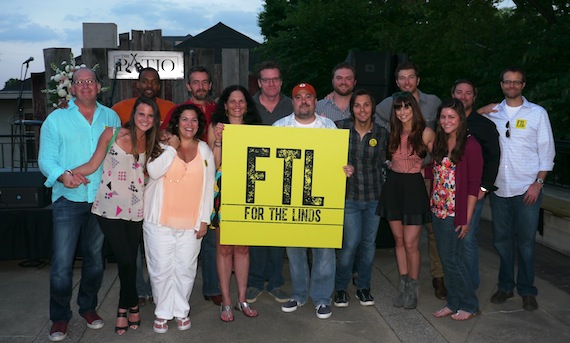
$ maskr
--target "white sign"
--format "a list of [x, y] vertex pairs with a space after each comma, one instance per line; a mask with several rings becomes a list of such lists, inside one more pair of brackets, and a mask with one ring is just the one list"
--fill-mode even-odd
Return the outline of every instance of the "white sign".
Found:
[[139, 74], [138, 69], [149, 67], [156, 69], [159, 73], [161, 79], [184, 79], [184, 67], [183, 52], [179, 51], [135, 51], [113, 50], [108, 52], [108, 75], [109, 79], [114, 79], [116, 74], [116, 79], [138, 79]]

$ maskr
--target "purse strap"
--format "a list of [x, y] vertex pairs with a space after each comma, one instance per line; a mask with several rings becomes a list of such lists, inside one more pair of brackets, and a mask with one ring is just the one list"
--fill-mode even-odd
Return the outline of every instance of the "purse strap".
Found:
[[113, 129], [114, 133], [112, 138], [111, 141], [110, 141], [106, 151], [106, 153], [107, 155], [111, 147], [115, 141], [118, 133], [119, 131], [121, 131], [114, 127]]

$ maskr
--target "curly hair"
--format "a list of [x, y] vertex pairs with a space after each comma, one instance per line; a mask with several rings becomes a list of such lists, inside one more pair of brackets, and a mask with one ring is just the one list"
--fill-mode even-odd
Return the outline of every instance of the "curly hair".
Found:
[[225, 88], [219, 98], [216, 104], [216, 109], [212, 116], [212, 125], [219, 123], [229, 124], [229, 119], [226, 114], [225, 105], [227, 103], [231, 93], [235, 91], [241, 92], [244, 96], [247, 104], [246, 111], [243, 117], [243, 124], [261, 124], [261, 118], [258, 111], [254, 101], [252, 97], [249, 93], [246, 88], [240, 85], [232, 85]]
[[206, 119], [204, 114], [200, 107], [194, 104], [184, 104], [175, 108], [173, 112], [169, 122], [167, 126], [167, 131], [179, 137], [179, 124], [180, 118], [183, 112], [187, 110], [193, 110], [197, 115], [198, 123], [198, 127], [197, 131], [195, 135], [195, 139], [202, 139], [206, 129]]

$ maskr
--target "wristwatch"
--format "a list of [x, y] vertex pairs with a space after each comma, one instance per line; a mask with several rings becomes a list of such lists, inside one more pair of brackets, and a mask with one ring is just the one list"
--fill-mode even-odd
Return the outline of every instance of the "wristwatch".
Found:
[[486, 187], [480, 186], [480, 190], [483, 192], [487, 193], [488, 191], [488, 189], [484, 188]]
[[540, 178], [538, 178], [534, 181], [536, 182], [542, 186], [543, 186], [544, 182], [544, 180]]

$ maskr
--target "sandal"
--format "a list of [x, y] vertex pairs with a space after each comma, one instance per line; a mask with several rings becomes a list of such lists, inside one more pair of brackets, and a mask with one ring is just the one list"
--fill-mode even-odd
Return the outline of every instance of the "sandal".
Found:
[[[123, 335], [128, 330], [129, 326], [117, 326], [116, 324], [115, 329], [115, 333], [119, 335]], [[121, 312], [119, 310], [121, 309], [118, 309], [117, 312], [117, 319], [122, 318], [127, 318], [127, 313], [125, 309], [125, 312]]]
[[220, 308], [220, 319], [225, 322], [230, 322], [234, 319], [232, 310], [230, 305], [224, 305], [222, 304]]
[[467, 312], [467, 311], [460, 310], [455, 314], [451, 315], [451, 317], [453, 320], [460, 321], [465, 321], [473, 318], [481, 313], [482, 312], [478, 311], [474, 313]]
[[235, 309], [243, 313], [246, 317], [253, 318], [258, 316], [258, 314], [257, 310], [253, 309], [248, 302], [239, 302], [235, 307]]
[[[140, 316], [140, 314], [139, 316], [139, 320], [137, 321], [132, 321], [128, 320], [128, 324], [130, 328], [134, 330], [138, 329], [141, 323]], [[139, 311], [139, 307], [137, 306], [134, 308], [129, 308], [128, 312], [130, 317], [131, 314], [139, 314]]]
[[165, 319], [162, 319], [158, 318], [154, 320], [153, 328], [154, 332], [159, 333], [159, 334], [166, 333], [168, 330], [168, 326], [167, 322], [169, 322]]
[[185, 317], [183, 318], [177, 317], [176, 320], [177, 320], [178, 330], [183, 331], [190, 329], [191, 325], [191, 322], [189, 317]]
[[451, 315], [455, 313], [456, 312], [454, 312], [446, 306], [442, 307], [435, 312], [433, 314], [434, 317], [439, 318], [443, 318]]

